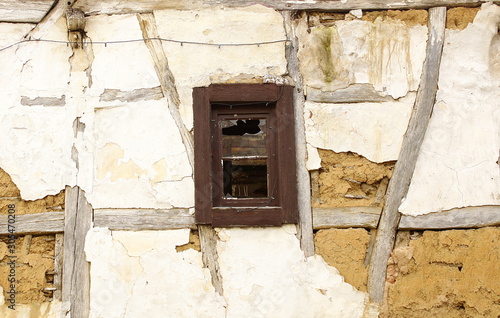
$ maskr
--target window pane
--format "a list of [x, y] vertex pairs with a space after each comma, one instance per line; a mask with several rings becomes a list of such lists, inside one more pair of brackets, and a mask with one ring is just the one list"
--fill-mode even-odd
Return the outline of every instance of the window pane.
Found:
[[266, 119], [249, 119], [219, 120], [219, 126], [222, 130], [222, 158], [247, 157], [254, 157], [267, 158], [266, 141]]
[[223, 160], [224, 198], [250, 198], [267, 197], [268, 195], [267, 160], [266, 159], [255, 159], [251, 160]]

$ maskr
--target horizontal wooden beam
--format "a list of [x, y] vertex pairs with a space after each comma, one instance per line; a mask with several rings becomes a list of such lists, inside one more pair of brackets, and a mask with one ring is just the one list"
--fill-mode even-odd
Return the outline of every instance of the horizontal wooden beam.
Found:
[[380, 215], [382, 209], [379, 207], [336, 207], [332, 208], [313, 208], [313, 229], [338, 228], [362, 227], [365, 228], [376, 228], [377, 226]]
[[470, 207], [460, 208], [417, 216], [402, 216], [399, 226], [399, 230], [408, 230], [415, 229], [420, 230], [443, 229], [468, 228], [476, 228], [490, 226], [496, 226], [500, 225], [500, 206], [476, 206]]
[[30, 23], [37, 23], [41, 21], [51, 8], [55, 1], [53, 0], [25, 0], [21, 1], [17, 0], [0, 0], [0, 22], [7, 22]]
[[381, 92], [377, 92], [371, 84], [354, 84], [343, 89], [339, 89], [335, 91], [323, 91], [319, 89], [307, 88], [307, 95], [306, 97], [307, 101], [326, 103], [350, 103], [373, 102], [379, 102], [396, 101], [389, 95], [384, 96]]
[[168, 229], [189, 228], [196, 229], [194, 214], [190, 214], [189, 209], [101, 209], [94, 209], [94, 227], [107, 227], [111, 230], [131, 230], [135, 231], [146, 230], [161, 230]]
[[[300, 10], [323, 11], [337, 11], [346, 12], [354, 9], [373, 10], [404, 9], [424, 9], [439, 6], [451, 7], [462, 6], [476, 6], [489, 1], [485, 0], [416, 0], [412, 1], [406, 0], [320, 0], [313, 1], [297, 0], [280, 1], [276, 0], [233, 0], [229, 1], [215, 0], [175, 0], [165, 1], [143, 0], [128, 1], [116, 0], [77, 0], [73, 8], [82, 10], [87, 14], [114, 14], [137, 13], [151, 12], [155, 10], [173, 9], [184, 10], [191, 10], [223, 6], [226, 7], [243, 7], [258, 4], [278, 10]], [[494, 3], [499, 3], [500, 1], [495, 0]]]
[[[500, 225], [500, 206], [494, 205], [488, 206], [478, 206], [459, 208], [416, 216], [403, 215], [399, 224], [398, 230], [438, 230], [449, 229], [476, 228]], [[375, 229], [380, 216], [381, 208], [377, 207], [338, 207], [334, 208], [313, 208], [313, 229], [340, 228], [359, 227]]]
[[[59, 233], [64, 231], [64, 212], [45, 212], [43, 213], [16, 215], [15, 218], [15, 223], [9, 223], [14, 226], [15, 235], [34, 234], [40, 234]], [[0, 215], [0, 224], [4, 225], [0, 229], [0, 235], [13, 234], [9, 232], [8, 221], [8, 215]]]
[[[193, 216], [188, 209], [166, 209], [162, 210], [146, 209], [96, 209], [94, 213], [94, 227], [107, 227], [113, 230], [162, 230], [182, 228], [196, 229]], [[500, 206], [496, 205], [489, 206], [479, 206], [459, 208], [416, 216], [402, 215], [398, 230], [437, 230], [446, 229], [477, 228], [491, 226], [500, 226]], [[377, 207], [334, 207], [330, 208], [313, 208], [313, 229], [342, 228], [376, 228], [380, 216], [381, 208]], [[64, 212], [45, 212], [35, 214], [17, 215], [15, 224], [16, 234], [20, 235], [29, 234], [39, 234], [60, 233], [64, 232]], [[3, 226], [0, 230], [0, 236], [9, 234], [7, 226]], [[0, 224], [8, 224], [7, 216], [3, 214], [0, 218]]]

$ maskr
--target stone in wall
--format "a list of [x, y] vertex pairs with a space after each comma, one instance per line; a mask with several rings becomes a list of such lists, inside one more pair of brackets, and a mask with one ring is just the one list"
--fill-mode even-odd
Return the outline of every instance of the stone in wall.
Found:
[[498, 163], [500, 144], [500, 109], [498, 102], [500, 98], [499, 80], [491, 71], [490, 49], [498, 36], [498, 25], [500, 21], [500, 7], [492, 4], [484, 4], [475, 17], [474, 22], [462, 30], [447, 29], [446, 32], [439, 78], [439, 88], [436, 98], [436, 102], [420, 152], [407, 196], [399, 209], [405, 215], [419, 215], [449, 209], [469, 206], [500, 205], [500, 172]]
[[427, 231], [421, 234], [406, 232], [407, 239], [396, 246], [391, 258], [388, 272], [389, 276], [388, 295], [387, 306], [382, 317], [403, 317], [407, 318], [428, 317], [498, 317], [500, 313], [500, 285], [498, 279], [500, 275], [500, 227], [469, 230]]
[[363, 157], [353, 153], [348, 152], [344, 153], [337, 153], [327, 150], [319, 149], [319, 153], [321, 158], [321, 167], [318, 180], [319, 197], [315, 206], [320, 207], [337, 207], [360, 206], [382, 206], [383, 202], [383, 192], [382, 197], [377, 198], [377, 192], [383, 178], [391, 178], [394, 167], [394, 163], [390, 162], [379, 164], [370, 161]]
[[15, 244], [15, 253], [12, 255], [7, 247], [8, 240], [7, 236], [0, 236], [0, 285], [3, 289], [5, 300], [10, 296], [7, 294], [10, 284], [8, 280], [10, 268], [7, 263], [12, 259], [8, 256], [16, 255], [16, 304], [30, 304], [47, 302], [52, 300], [52, 292], [44, 292], [44, 288], [49, 287], [53, 287], [54, 274], [49, 273], [54, 271], [55, 235], [48, 235], [36, 236], [26, 235], [17, 237]]
[[327, 229], [316, 232], [314, 236], [315, 250], [316, 254], [320, 255], [330, 265], [338, 269], [339, 273], [343, 276], [346, 282], [352, 285], [357, 289], [362, 291], [366, 291], [367, 277], [368, 268], [364, 264], [366, 253], [370, 239], [370, 235], [368, 231], [364, 229]]

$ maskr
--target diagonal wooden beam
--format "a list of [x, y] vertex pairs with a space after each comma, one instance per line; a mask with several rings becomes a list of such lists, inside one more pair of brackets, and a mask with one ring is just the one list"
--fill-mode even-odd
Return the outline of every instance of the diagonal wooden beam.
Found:
[[52, 8], [38, 24], [23, 38], [28, 40], [32, 39], [39, 39], [43, 37], [66, 12], [73, 4], [75, 0], [56, 0], [53, 5]]
[[179, 111], [180, 101], [177, 89], [175, 85], [175, 79], [170, 69], [166, 55], [163, 49], [161, 41], [157, 40], [159, 36], [156, 25], [156, 21], [154, 15], [151, 13], [147, 13], [143, 14], [136, 14], [141, 28], [145, 44], [148, 48], [154, 63], [154, 66], [164, 95], [168, 101], [168, 108], [172, 117], [175, 121], [176, 125], [180, 132], [182, 140], [185, 146], [188, 159], [192, 168], [194, 168], [194, 145], [193, 138], [182, 119]]
[[[186, 148], [187, 156], [192, 168], [194, 169], [194, 148], [193, 137], [183, 122], [179, 111], [180, 101], [174, 78], [169, 66], [167, 57], [163, 49], [161, 41], [155, 39], [159, 38], [154, 15], [150, 13], [137, 14], [137, 18], [142, 31], [144, 41], [149, 50], [154, 63], [156, 72], [159, 79], [163, 94], [168, 99], [168, 108], [172, 116], [181, 135], [182, 140]], [[198, 230], [200, 238], [202, 257], [204, 264], [211, 272], [213, 286], [220, 295], [223, 295], [222, 282], [222, 278], [219, 272], [218, 257], [216, 246], [218, 237], [212, 227], [208, 225], [198, 225]]]
[[372, 301], [379, 304], [383, 302], [386, 278], [387, 262], [393, 247], [400, 218], [399, 207], [408, 190], [421, 146], [432, 111], [436, 96], [440, 65], [445, 32], [446, 12], [446, 7], [429, 8], [429, 34], [427, 43], [426, 58], [424, 62], [421, 79], [412, 113], [399, 156], [392, 178], [389, 183], [386, 200], [379, 224], [368, 275], [368, 292]]

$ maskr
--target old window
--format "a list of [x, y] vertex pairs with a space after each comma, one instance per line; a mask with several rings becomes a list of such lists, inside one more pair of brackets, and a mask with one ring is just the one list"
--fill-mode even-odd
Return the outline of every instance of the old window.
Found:
[[215, 226], [270, 226], [297, 222], [297, 203], [294, 125], [293, 108], [293, 87], [273, 84], [219, 84], [196, 88], [193, 92], [195, 152], [195, 200], [196, 220], [197, 224], [211, 224]]

